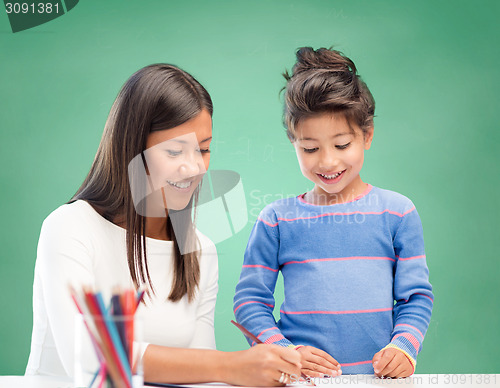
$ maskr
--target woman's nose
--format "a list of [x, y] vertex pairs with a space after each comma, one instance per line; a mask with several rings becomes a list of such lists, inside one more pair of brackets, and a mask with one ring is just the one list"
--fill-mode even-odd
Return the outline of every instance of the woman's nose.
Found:
[[204, 166], [203, 160], [201, 156], [198, 152], [191, 152], [186, 154], [180, 166], [180, 171], [183, 177], [184, 178], [188, 178], [203, 173], [205, 169]]

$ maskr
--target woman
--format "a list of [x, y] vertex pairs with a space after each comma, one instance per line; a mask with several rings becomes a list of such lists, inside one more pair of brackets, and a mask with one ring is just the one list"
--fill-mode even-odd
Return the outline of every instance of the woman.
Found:
[[196, 230], [192, 220], [200, 181], [209, 164], [212, 133], [212, 101], [207, 91], [189, 74], [172, 65], [158, 64], [140, 69], [124, 84], [111, 109], [97, 154], [85, 181], [70, 202], [55, 210], [43, 223], [38, 246], [34, 285], [34, 321], [31, 350], [26, 374], [73, 375], [73, 321], [76, 310], [67, 290], [68, 283], [76, 288], [86, 284], [107, 292], [115, 285], [146, 287], [147, 297], [141, 309], [146, 347], [143, 356], [144, 380], [155, 382], [187, 383], [217, 381], [240, 385], [282, 385], [287, 376], [300, 374], [300, 355], [295, 350], [268, 345], [260, 345], [247, 350], [229, 353], [216, 351], [213, 326], [218, 274], [216, 249], [213, 244]]

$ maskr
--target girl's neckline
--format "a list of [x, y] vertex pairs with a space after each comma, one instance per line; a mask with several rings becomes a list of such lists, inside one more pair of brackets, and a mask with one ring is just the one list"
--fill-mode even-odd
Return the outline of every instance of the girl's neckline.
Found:
[[373, 188], [372, 184], [367, 184], [367, 188], [360, 194], [351, 200], [349, 201], [344, 202], [325, 205], [321, 205], [315, 204], [308, 202], [304, 199], [305, 193], [302, 194], [297, 197], [302, 203], [312, 206], [323, 207], [342, 205], [348, 204], [357, 201], [361, 199], [370, 193]]
[[[84, 200], [78, 200], [74, 202], [76, 203], [78, 202], [83, 203], [91, 209], [94, 215], [98, 217], [100, 221], [101, 222], [111, 228], [120, 232], [124, 234], [126, 233], [126, 229], [110, 221], [101, 215], [91, 204]], [[146, 236], [146, 241], [156, 244], [173, 244], [173, 241], [166, 240], [162, 240], [149, 237]]]

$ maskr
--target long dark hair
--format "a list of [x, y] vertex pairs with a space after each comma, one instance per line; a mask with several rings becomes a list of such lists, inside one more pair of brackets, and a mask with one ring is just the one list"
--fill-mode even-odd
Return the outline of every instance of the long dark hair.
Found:
[[[140, 69], [128, 79], [120, 91], [110, 111], [99, 147], [89, 172], [81, 186], [70, 201], [84, 200], [91, 204], [104, 218], [124, 226], [126, 230], [127, 257], [130, 274], [135, 286], [146, 285], [154, 293], [148, 269], [145, 232], [146, 218], [138, 212], [134, 206], [129, 180], [128, 167], [131, 160], [145, 150], [147, 138], [151, 132], [173, 128], [195, 117], [205, 108], [212, 116], [213, 108], [210, 96], [204, 87], [191, 75], [175, 66], [167, 64], [155, 64]], [[174, 279], [168, 300], [177, 301], [187, 294], [190, 301], [194, 298], [199, 281], [199, 250], [184, 252], [179, 249], [180, 236], [192, 244], [198, 244], [191, 216], [193, 205], [196, 205], [196, 194], [181, 213], [181, 231], [177, 226], [174, 234], [170, 213], [167, 219], [167, 233], [174, 241]]]

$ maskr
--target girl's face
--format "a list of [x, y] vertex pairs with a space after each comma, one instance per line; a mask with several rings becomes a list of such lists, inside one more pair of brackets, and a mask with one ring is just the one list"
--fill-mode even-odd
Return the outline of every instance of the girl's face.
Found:
[[369, 150], [373, 136], [373, 129], [369, 130], [364, 136], [360, 128], [349, 123], [343, 114], [334, 115], [326, 113], [304, 119], [297, 124], [296, 140], [293, 142], [301, 170], [304, 176], [315, 184], [310, 200], [317, 204], [329, 204], [349, 201], [362, 193], [366, 188], [359, 175], [364, 159], [364, 150]]
[[170, 129], [153, 132], [149, 134], [144, 154], [149, 174], [148, 179], [155, 194], [153, 202], [164, 209], [182, 210], [186, 207], [209, 166], [210, 158], [210, 144], [212, 137], [212, 120], [208, 111], [203, 109], [197, 116], [178, 126]]

